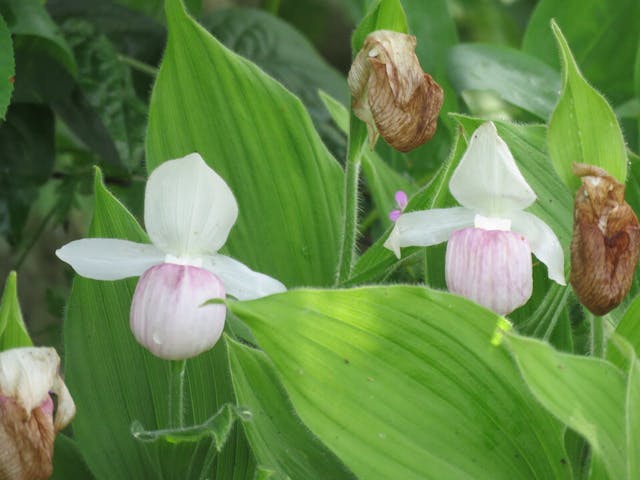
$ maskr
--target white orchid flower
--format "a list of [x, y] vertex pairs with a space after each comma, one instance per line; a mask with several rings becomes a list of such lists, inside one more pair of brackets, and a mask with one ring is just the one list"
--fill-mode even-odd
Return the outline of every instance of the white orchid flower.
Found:
[[183, 158], [164, 162], [150, 174], [146, 188], [144, 217], [146, 229], [152, 244], [144, 244], [118, 239], [91, 238], [73, 241], [56, 251], [58, 257], [72, 266], [79, 275], [98, 280], [116, 280], [144, 274], [138, 283], [131, 307], [131, 327], [138, 341], [156, 355], [168, 359], [188, 358], [212, 347], [221, 335], [226, 310], [223, 304], [202, 304], [212, 298], [224, 298], [225, 292], [241, 300], [253, 299], [287, 290], [282, 283], [266, 275], [253, 271], [239, 261], [216, 252], [223, 246], [238, 215], [238, 207], [233, 194], [224, 180], [205, 163], [199, 154], [193, 153]]
[[400, 259], [400, 247], [429, 246], [448, 241], [445, 265], [446, 280], [449, 290], [473, 300], [503, 315], [526, 303], [532, 292], [531, 252], [547, 266], [549, 278], [562, 285], [566, 284], [564, 276], [564, 254], [559, 241], [550, 227], [539, 218], [523, 210], [536, 201], [536, 195], [521, 174], [507, 145], [498, 135], [494, 123], [486, 122], [475, 131], [464, 154], [449, 183], [450, 192], [462, 206], [450, 208], [410, 212], [400, 216], [384, 246], [393, 251]]
[[[0, 479], [13, 480], [32, 478], [49, 478], [52, 472], [52, 462], [55, 434], [69, 424], [75, 414], [75, 404], [59, 373], [60, 359], [54, 348], [46, 347], [27, 347], [7, 350], [0, 353], [0, 446]], [[51, 394], [55, 395], [57, 399], [56, 409]]]

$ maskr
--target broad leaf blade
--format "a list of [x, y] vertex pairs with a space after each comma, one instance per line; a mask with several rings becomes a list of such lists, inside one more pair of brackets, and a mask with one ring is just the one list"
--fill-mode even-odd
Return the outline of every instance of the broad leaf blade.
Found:
[[621, 479], [628, 478], [626, 474], [627, 450], [625, 407], [626, 387], [624, 375], [614, 366], [604, 360], [560, 353], [556, 351], [549, 345], [533, 339], [511, 335], [508, 338], [508, 344], [516, 359], [524, 378], [534, 395], [547, 409], [573, 429], [580, 433], [589, 441], [594, 453], [605, 466], [611, 478]]
[[332, 291], [297, 290], [251, 302], [234, 302], [229, 308], [251, 326], [258, 341], [273, 361], [300, 417], [319, 438], [332, 449], [359, 478], [448, 479], [466, 478], [493, 479], [571, 478], [570, 467], [564, 464], [563, 427], [539, 406], [529, 394], [506, 349], [491, 344], [500, 317], [459, 297], [419, 287], [396, 286]]
[[[137, 279], [105, 282], [76, 277], [73, 282], [64, 329], [67, 368], [66, 379], [77, 406], [77, 414], [73, 424], [77, 444], [96, 477], [102, 479], [143, 478], [186, 479], [198, 477], [211, 442], [205, 439], [196, 445], [141, 444], [132, 436], [130, 426], [136, 420], [149, 429], [160, 429], [169, 426], [168, 397], [171, 369], [169, 363], [153, 356], [136, 342], [129, 328], [129, 308]], [[203, 424], [222, 404], [234, 401], [224, 343], [220, 343], [212, 350], [189, 361], [186, 374], [185, 425]], [[95, 203], [90, 235], [96, 237], [121, 238], [141, 242], [147, 242], [146, 235], [128, 211], [105, 188], [98, 173], [95, 183]], [[235, 470], [238, 479], [252, 479], [255, 466], [242, 431], [234, 428], [224, 449], [215, 459], [214, 472], [222, 478]]]
[[572, 172], [572, 166], [574, 162], [596, 165], [604, 169], [621, 183], [625, 183], [627, 172], [627, 159], [624, 141], [620, 127], [613, 111], [603, 96], [590, 86], [583, 77], [573, 57], [570, 49], [558, 26], [552, 21], [552, 28], [557, 40], [562, 60], [563, 80], [563, 89], [558, 103], [549, 122], [548, 137], [549, 151], [556, 171], [565, 184], [575, 191], [580, 186], [580, 180]]
[[547, 120], [553, 111], [561, 84], [559, 74], [540, 60], [515, 49], [497, 45], [471, 44], [459, 44], [451, 50], [448, 69], [449, 76], [458, 93], [462, 93], [466, 90], [491, 90], [507, 101], [535, 115], [543, 120]]
[[230, 254], [256, 270], [272, 275], [289, 286], [329, 284], [333, 280], [337, 261], [342, 207], [341, 197], [343, 172], [321, 141], [300, 101], [251, 63], [228, 50], [184, 13], [180, 0], [167, 0], [169, 40], [152, 95], [146, 146], [148, 170], [152, 170], [162, 162], [196, 151], [228, 182], [239, 204], [239, 217], [226, 245]]
[[[555, 19], [561, 27], [572, 48], [576, 60], [586, 77], [614, 103], [618, 103], [632, 97], [634, 93], [632, 84], [634, 55], [638, 47], [640, 4], [635, 0], [619, 0], [606, 2], [601, 0], [541, 0], [537, 4], [527, 27], [522, 46], [523, 51], [533, 55], [555, 68], [559, 68], [561, 64], [557, 56], [557, 47], [551, 34], [549, 26], [551, 19]], [[618, 36], [611, 32], [622, 32]]]
[[259, 465], [294, 479], [319, 480], [326, 479], [337, 480], [355, 478], [344, 466], [306, 427], [296, 415], [284, 390], [272, 364], [264, 353], [250, 348], [227, 338], [227, 344], [232, 377], [239, 405], [249, 409], [252, 419], [243, 425], [254, 454]]
[[0, 351], [8, 350], [12, 348], [32, 346], [33, 343], [27, 331], [22, 315], [17, 294], [17, 273], [13, 271], [8, 275], [0, 302]]

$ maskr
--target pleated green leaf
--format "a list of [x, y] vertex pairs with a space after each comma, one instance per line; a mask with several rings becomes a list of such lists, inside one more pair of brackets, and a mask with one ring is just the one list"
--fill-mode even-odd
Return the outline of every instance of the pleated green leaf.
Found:
[[541, 0], [536, 3], [535, 8], [529, 20], [522, 44], [522, 50], [537, 57], [557, 70], [562, 65], [557, 56], [558, 50], [549, 26], [551, 20], [555, 19], [571, 45], [574, 56], [584, 74], [594, 86], [604, 93], [607, 98], [616, 105], [634, 96], [633, 81], [633, 72], [640, 31], [640, 3], [635, 0], [616, 0], [612, 1], [594, 0]]
[[561, 84], [559, 73], [537, 58], [517, 50], [499, 45], [479, 44], [459, 44], [451, 49], [448, 68], [449, 77], [458, 93], [470, 90], [490, 90], [505, 100], [529, 112], [546, 121], [551, 114], [557, 101]]
[[251, 421], [244, 422], [243, 426], [257, 461], [260, 466], [281, 476], [293, 479], [318, 480], [330, 479], [335, 480], [355, 479], [346, 468], [308, 429], [296, 415], [272, 364], [264, 353], [235, 342], [227, 337], [227, 342], [231, 372], [238, 403], [251, 412]]
[[[199, 478], [203, 462], [211, 446], [211, 440], [203, 440], [196, 444], [169, 445], [165, 442], [145, 444], [135, 439], [130, 430], [132, 423], [137, 420], [149, 430], [167, 428], [170, 424], [168, 397], [171, 373], [170, 363], [153, 356], [136, 342], [129, 328], [129, 308], [137, 279], [107, 282], [75, 277], [64, 324], [66, 363], [66, 380], [77, 406], [73, 428], [77, 445], [97, 479], [183, 479]], [[234, 401], [225, 347], [222, 341], [210, 351], [189, 361], [186, 374], [185, 425], [197, 425], [209, 419], [223, 404]], [[123, 205], [106, 190], [98, 173], [95, 180], [94, 214], [90, 229], [90, 237], [120, 238], [142, 242], [148, 241], [146, 235]], [[234, 427], [223, 451], [216, 456], [211, 474], [217, 478], [253, 479], [255, 466], [242, 430]]]
[[562, 93], [549, 122], [548, 135], [548, 148], [556, 171], [565, 184], [575, 191], [580, 185], [580, 179], [573, 174], [572, 167], [574, 162], [596, 165], [604, 169], [621, 183], [625, 183], [627, 172], [627, 160], [624, 139], [613, 110], [604, 97], [589, 85], [582, 75], [566, 40], [556, 23], [552, 21], [552, 29], [557, 41], [561, 57], [563, 81]]
[[229, 253], [254, 269], [276, 277], [288, 286], [329, 284], [333, 280], [337, 263], [342, 207], [343, 171], [321, 141], [300, 101], [253, 64], [228, 50], [186, 14], [180, 0], [166, 0], [169, 39], [152, 94], [146, 145], [147, 163], [149, 172], [164, 161], [197, 151], [229, 184], [239, 204], [239, 217], [226, 244]]
[[544, 410], [529, 393], [507, 350], [492, 343], [500, 317], [459, 297], [420, 287], [395, 286], [337, 290], [296, 290], [250, 302], [234, 302], [229, 305], [233, 312], [250, 325], [260, 345], [273, 361], [296, 410], [305, 423], [359, 478], [438, 479], [569, 479], [571, 474], [563, 446], [563, 426]]
[[53, 466], [53, 474], [50, 480], [92, 480], [95, 478], [88, 468], [81, 454], [75, 441], [64, 434], [61, 433], [56, 436], [54, 445]]
[[640, 390], [637, 379], [640, 372], [635, 354], [631, 351], [628, 377], [611, 363], [604, 360], [556, 352], [549, 344], [529, 338], [509, 335], [507, 342], [515, 357], [525, 380], [538, 400], [553, 414], [587, 439], [598, 462], [602, 463], [611, 479], [636, 479], [640, 474], [637, 460], [640, 431], [636, 427], [638, 422], [637, 413]]
[[33, 343], [28, 333], [23, 319], [17, 294], [17, 273], [13, 271], [8, 275], [0, 302], [0, 352], [12, 348], [32, 346]]

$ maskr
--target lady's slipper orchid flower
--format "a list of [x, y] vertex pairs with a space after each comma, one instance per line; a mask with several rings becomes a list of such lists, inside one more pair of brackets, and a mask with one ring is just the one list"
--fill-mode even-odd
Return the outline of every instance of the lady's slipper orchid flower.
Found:
[[80, 276], [100, 280], [113, 280], [142, 275], [133, 298], [130, 319], [131, 327], [138, 341], [158, 357], [169, 359], [182, 359], [194, 356], [212, 347], [221, 335], [226, 311], [224, 305], [214, 304], [202, 305], [209, 299], [224, 298], [225, 292], [241, 300], [257, 298], [286, 290], [282, 283], [266, 275], [255, 272], [233, 258], [217, 253], [225, 242], [238, 214], [238, 207], [233, 194], [224, 180], [205, 163], [199, 154], [193, 153], [183, 158], [165, 162], [151, 173], [146, 187], [144, 216], [146, 228], [152, 244], [142, 244], [119, 239], [92, 238], [73, 241], [56, 251], [58, 257], [71, 265]]
[[449, 290], [473, 300], [504, 316], [525, 303], [531, 295], [532, 283], [531, 251], [547, 266], [549, 278], [562, 285], [566, 284], [564, 276], [564, 257], [560, 243], [551, 228], [539, 218], [523, 210], [536, 201], [536, 196], [520, 172], [507, 145], [498, 135], [494, 123], [486, 122], [475, 131], [464, 154], [449, 183], [450, 192], [463, 206], [412, 212], [401, 215], [384, 245], [400, 258], [400, 248], [410, 246], [428, 246], [448, 241], [445, 265], [445, 275]]
[[[52, 462], [55, 434], [69, 424], [75, 414], [75, 405], [59, 373], [60, 359], [54, 348], [42, 347], [27, 347], [7, 350], [0, 353], [0, 478], [6, 480], [40, 479], [50, 478], [52, 471]], [[57, 397], [57, 407], [54, 414], [54, 404], [51, 394]]]

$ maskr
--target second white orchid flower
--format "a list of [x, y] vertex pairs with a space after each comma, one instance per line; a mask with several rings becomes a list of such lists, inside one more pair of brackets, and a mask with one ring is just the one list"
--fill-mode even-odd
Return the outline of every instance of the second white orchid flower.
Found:
[[405, 213], [398, 218], [394, 228], [384, 245], [400, 258], [400, 247], [429, 246], [448, 241], [445, 265], [445, 275], [449, 290], [466, 297], [504, 316], [525, 303], [532, 293], [531, 251], [547, 266], [549, 278], [565, 286], [563, 249], [551, 228], [538, 217], [525, 211], [536, 199], [536, 195], [521, 174], [507, 145], [498, 135], [495, 125], [490, 121], [480, 126], [473, 134], [466, 151], [452, 176], [449, 184], [450, 192], [462, 206]]
[[56, 251], [57, 257], [70, 264], [80, 276], [100, 280], [115, 280], [141, 275], [133, 298], [130, 317], [131, 328], [138, 341], [158, 357], [169, 359], [185, 359], [196, 355], [212, 347], [221, 336], [226, 312], [225, 305], [205, 303], [208, 299], [225, 298], [225, 292], [241, 300], [257, 298], [287, 290], [282, 283], [266, 275], [253, 271], [239, 261], [216, 252], [223, 246], [238, 215], [238, 208], [234, 195], [223, 179], [205, 163], [199, 154], [193, 153], [182, 158], [165, 162], [150, 174], [146, 188], [144, 217], [146, 229], [152, 244], [144, 244], [118, 239], [92, 238], [73, 241]]

